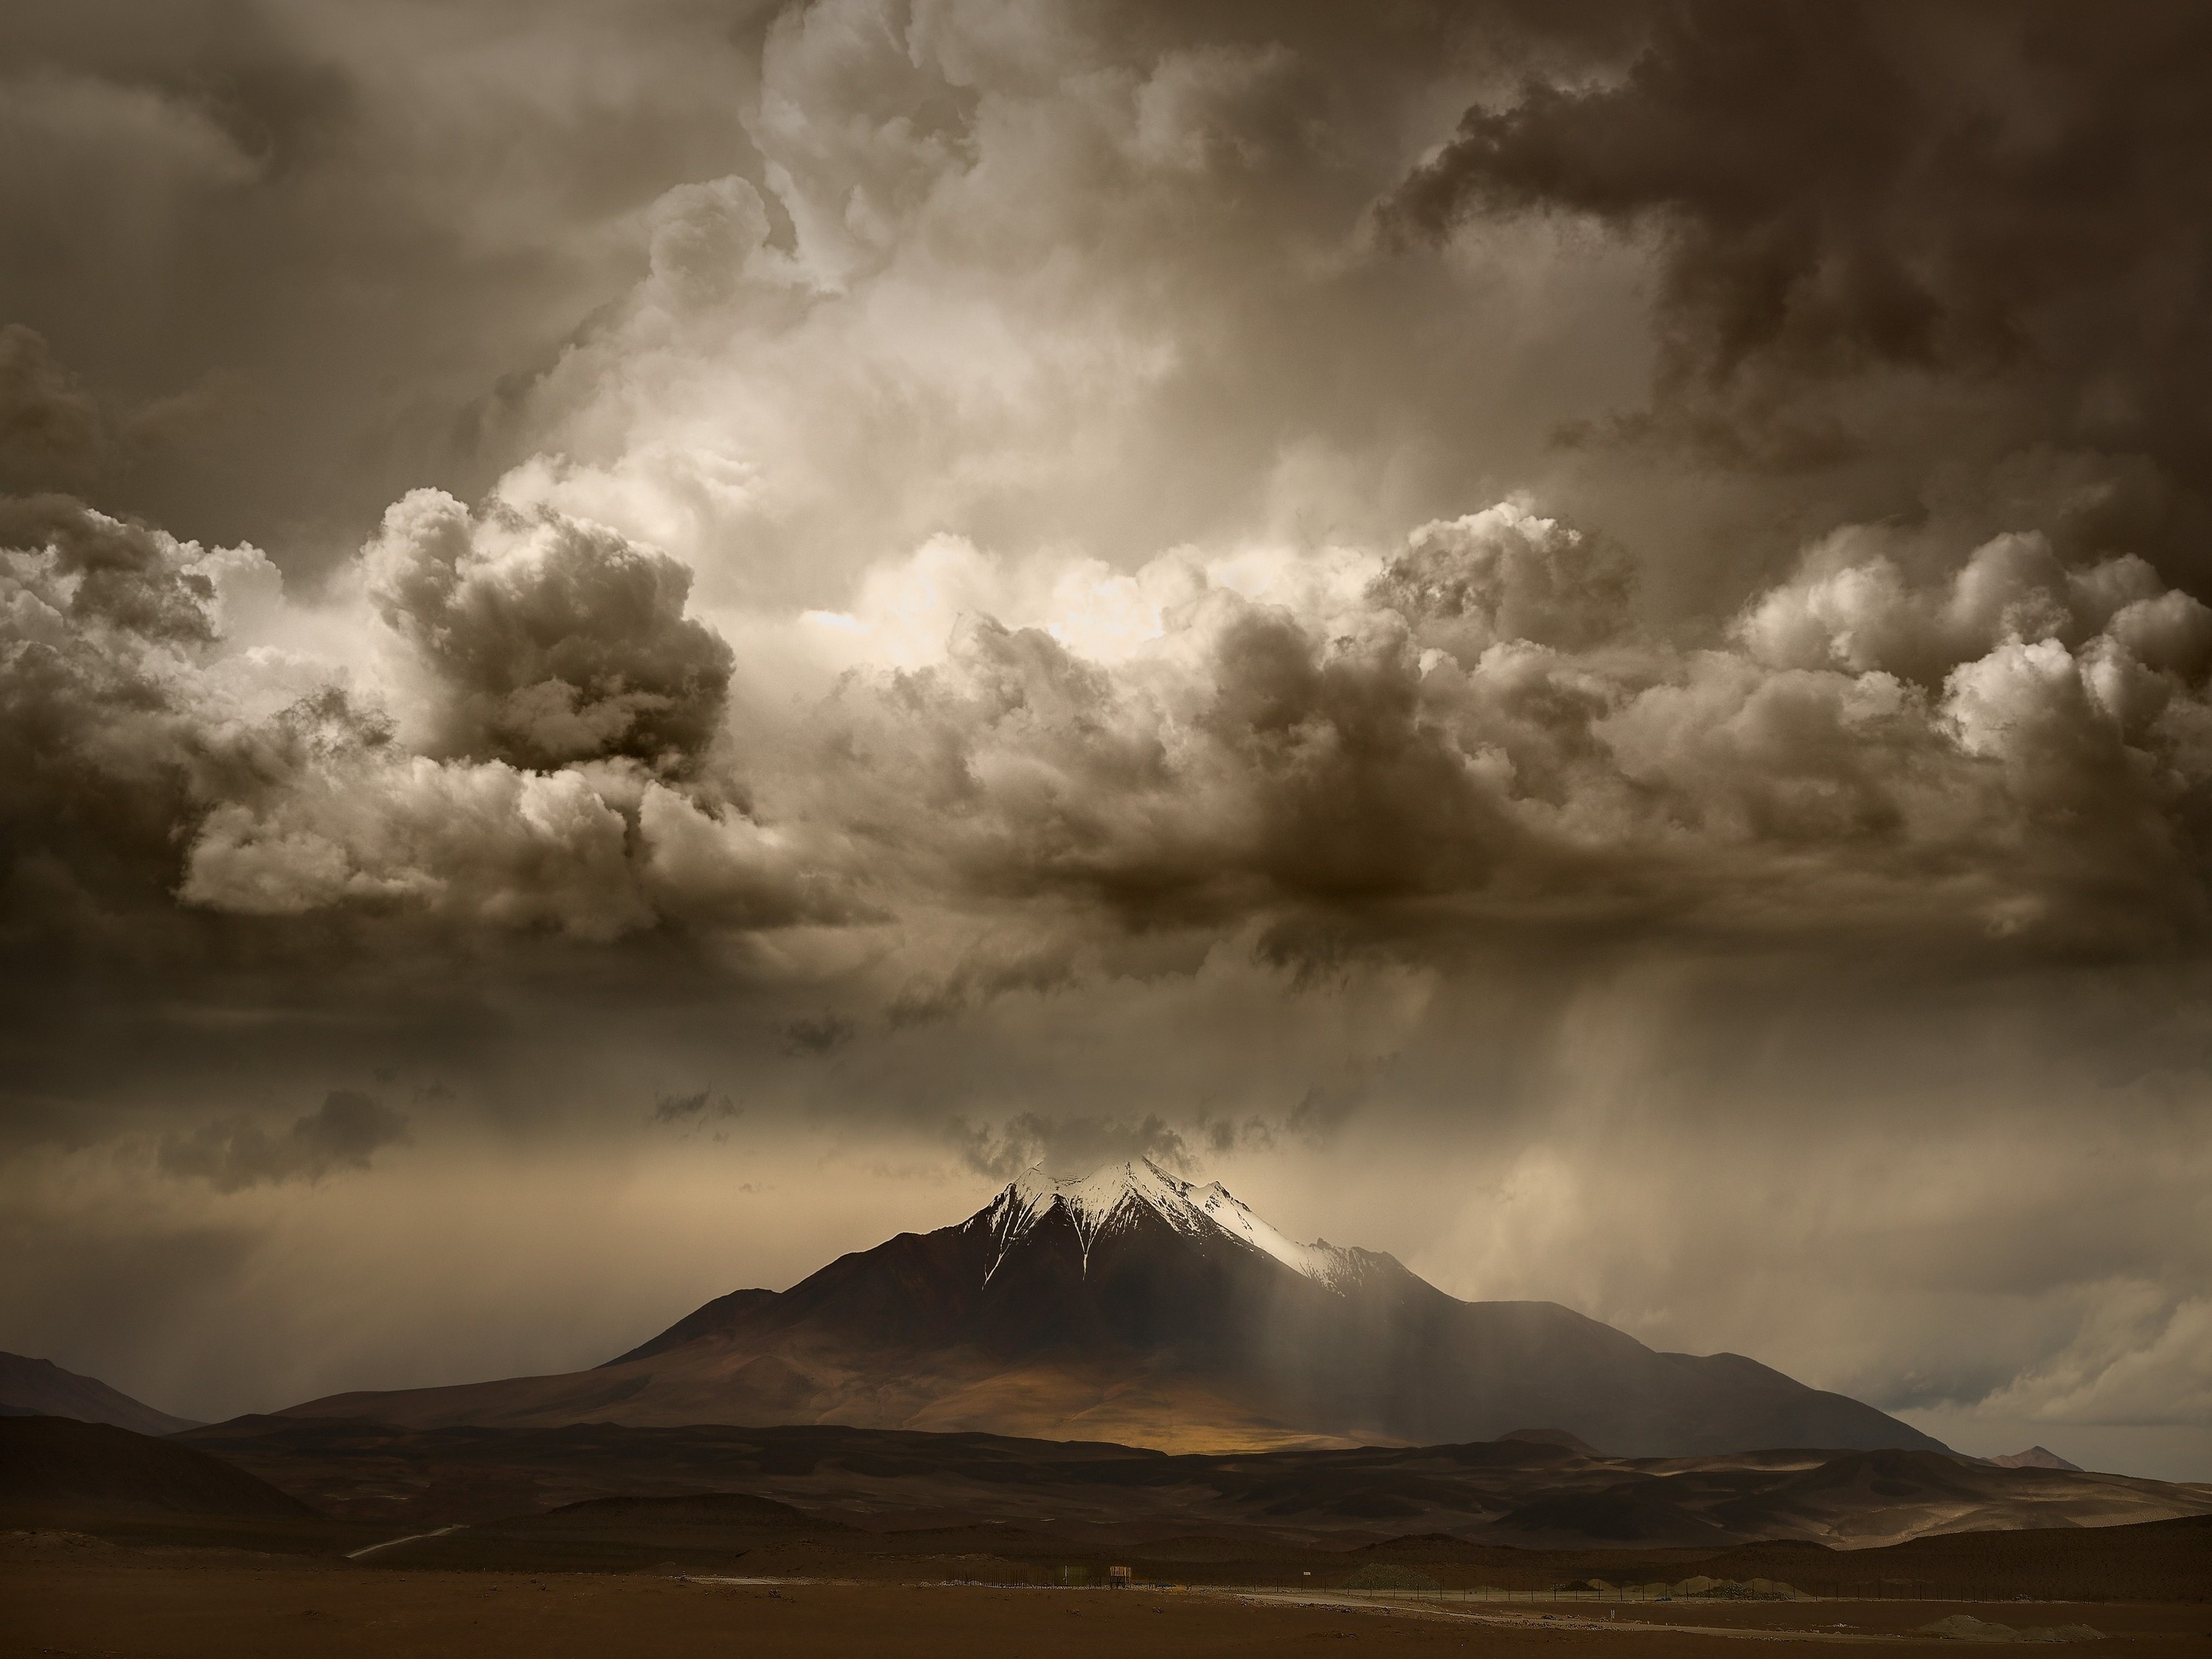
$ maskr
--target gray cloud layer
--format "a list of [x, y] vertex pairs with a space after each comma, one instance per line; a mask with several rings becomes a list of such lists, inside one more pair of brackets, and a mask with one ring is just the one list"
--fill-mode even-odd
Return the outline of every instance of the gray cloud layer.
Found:
[[[9, 1204], [98, 1262], [157, 1245], [100, 1231], [83, 1159], [179, 1206], [163, 1225], [283, 1237], [301, 1194], [368, 1207], [465, 1166], [684, 1154], [757, 1199], [836, 1159], [892, 1189], [1128, 1150], [1243, 1168], [1293, 1202], [1324, 1160], [1350, 1219], [1458, 1290], [1560, 1295], [1665, 1340], [1750, 1349], [1887, 1401], [2093, 1422], [2202, 1424], [2212, 1369], [2191, 1187], [2212, 1143], [2203, 1026], [2212, 654], [2203, 557], [2202, 181], [2186, 163], [2209, 46], [2192, 9], [1983, 15], [1874, 7], [1456, 8], [1357, 24], [1338, 11], [823, 1], [725, 26], [672, 4], [610, 42], [592, 13], [210, 11], [140, 37], [33, 12], [0, 106], [112, 215], [72, 224], [47, 179], [0, 175], [0, 209], [81, 283], [0, 259], [0, 793]], [[174, 291], [137, 295], [108, 271], [128, 249]], [[316, 272], [368, 284], [355, 328]], [[399, 66], [435, 48], [452, 72], [432, 88]]]

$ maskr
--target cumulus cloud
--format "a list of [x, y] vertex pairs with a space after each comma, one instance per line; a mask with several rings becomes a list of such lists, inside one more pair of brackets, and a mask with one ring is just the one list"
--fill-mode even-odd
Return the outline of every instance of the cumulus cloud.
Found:
[[1578, 531], [1510, 503], [1418, 529], [1376, 581], [1373, 597], [1419, 628], [1425, 642], [1457, 641], [1452, 654], [1470, 664], [1492, 643], [1520, 641], [1571, 651], [1611, 641], [1625, 626], [1631, 574], [1624, 561], [1596, 548]]
[[845, 763], [823, 771], [812, 809], [908, 862], [917, 881], [979, 893], [1079, 893], [1130, 920], [1251, 917], [1285, 907], [1442, 902], [1455, 915], [1606, 915], [1642, 927], [1857, 927], [1875, 903], [1910, 930], [2172, 936], [2203, 914], [2203, 861], [2197, 845], [2209, 612], [2129, 555], [2069, 570], [2032, 533], [1963, 550], [1946, 578], [1910, 584], [1873, 530], [1841, 532], [1808, 550], [1797, 574], [1751, 597], [1723, 646], [1684, 651], [1631, 629], [1626, 572], [1571, 528], [1507, 505], [1417, 529], [1352, 600], [1316, 587], [1299, 604], [1251, 600], [1213, 573], [1157, 612], [1156, 633], [1124, 658], [1091, 661], [1061, 644], [1053, 627], [965, 623], [934, 665], [847, 681], [825, 707], [816, 740]]
[[[313, 633], [266, 560], [253, 548], [210, 550], [52, 496], [12, 502], [0, 514], [8, 628], [0, 689], [7, 709], [12, 854], [18, 877], [40, 856], [122, 902], [143, 904], [166, 891], [198, 909], [273, 919], [337, 908], [605, 939], [676, 915], [719, 924], [774, 926], [841, 913], [836, 872], [815, 872], [793, 854], [792, 835], [754, 823], [727, 790], [695, 794], [676, 787], [719, 735], [730, 649], [683, 609], [689, 574], [668, 559], [589, 526], [495, 509], [477, 520], [446, 497], [404, 501], [362, 562], [374, 609], [414, 654], [410, 674], [357, 684], [347, 652], [374, 663], [368, 617], [337, 618], [334, 651], [253, 644], [257, 634]], [[400, 732], [387, 705], [428, 702], [422, 732]]]
[[310, 764], [259, 809], [229, 803], [210, 812], [192, 844], [179, 896], [187, 903], [247, 915], [283, 916], [338, 907], [434, 917], [468, 927], [545, 928], [599, 942], [673, 918], [743, 927], [778, 927], [805, 920], [834, 920], [847, 913], [832, 872], [817, 875], [792, 856], [786, 837], [758, 826], [733, 808], [701, 805], [635, 770], [617, 767], [529, 772], [501, 762], [441, 763], [422, 756], [364, 757], [356, 751]]
[[669, 773], [685, 770], [717, 732], [733, 659], [726, 642], [684, 611], [692, 573], [662, 552], [638, 546], [608, 529], [544, 513], [530, 518], [495, 501], [477, 515], [441, 492], [417, 491], [393, 506], [363, 555], [364, 578], [380, 615], [425, 661], [439, 688], [431, 746], [445, 752], [538, 765], [626, 756]]
[[[1261, 28], [1225, 15], [1175, 16], [1148, 6], [1038, 4], [1008, 16], [833, 0], [780, 10], [760, 42], [758, 100], [746, 123], [760, 168], [678, 187], [654, 209], [657, 272], [512, 396], [513, 417], [566, 459], [550, 500], [641, 535], [683, 529], [670, 550], [722, 567], [732, 594], [842, 609], [850, 577], [943, 533], [1014, 553], [1069, 545], [1127, 567], [1182, 540], [1298, 522], [1394, 533], [1467, 499], [1469, 454], [1525, 453], [1530, 434], [1468, 388], [1505, 377], [1525, 299], [1498, 278], [1493, 320], [1419, 349], [1378, 318], [1439, 298], [1435, 272], [1361, 253], [1363, 211], [1415, 153], [1398, 106], [1464, 73], [1451, 52], [1493, 49], [1474, 24], [1416, 12], [1375, 34], [1317, 11], [1283, 10]], [[1595, 362], [1563, 378], [1521, 377], [1513, 398], [1552, 410], [1614, 367]], [[700, 489], [700, 458], [742, 487]], [[755, 196], [766, 215], [768, 242], [752, 247]], [[1229, 273], [1265, 268], [1277, 279], [1252, 284]], [[744, 559], [710, 554], [741, 539]]]
[[258, 699], [285, 697], [286, 664], [272, 660], [243, 681], [221, 684], [207, 678], [226, 603], [242, 603], [274, 573], [252, 548], [216, 551], [94, 512], [65, 497], [0, 500], [0, 600], [5, 604], [5, 641], [0, 641], [0, 704], [5, 710], [4, 767], [11, 874], [27, 902], [21, 878], [42, 861], [67, 878], [31, 889], [76, 886], [134, 905], [159, 894], [175, 860], [171, 840], [231, 760], [223, 739], [227, 723]]
[[651, 281], [676, 310], [698, 308], [731, 299], [748, 276], [757, 277], [775, 257], [767, 246], [771, 226], [760, 192], [744, 177], [732, 176], [674, 188], [654, 203], [649, 215]]
[[257, 915], [297, 915], [354, 900], [391, 900], [500, 927], [550, 921], [591, 937], [608, 938], [647, 920], [627, 881], [624, 821], [577, 772], [520, 773], [501, 763], [450, 767], [414, 756], [387, 768], [344, 767], [294, 785], [267, 816], [233, 804], [212, 812], [194, 846], [181, 896], [186, 902]]
[[385, 694], [344, 691], [343, 672], [246, 653], [264, 708], [242, 697], [228, 620], [272, 603], [252, 554], [215, 554], [62, 506], [27, 510], [21, 612], [96, 623], [12, 660], [64, 726], [110, 723], [104, 745], [58, 737], [56, 751], [165, 777], [189, 905], [270, 918], [343, 907], [607, 939], [672, 919], [750, 928], [1055, 897], [1117, 926], [1216, 925], [1364, 908], [1411, 939], [1453, 917], [1608, 916], [1630, 926], [1825, 929], [1874, 903], [1909, 927], [2069, 939], [2173, 937], [2203, 913], [2202, 810], [2212, 612], [2130, 554], [2069, 567], [2033, 532], [1994, 538], [1928, 580], [1908, 579], [1881, 530], [1843, 529], [1808, 550], [1795, 574], [1750, 597], [1719, 645], [1685, 650], [1632, 627], [1628, 567], [1589, 535], [1514, 503], [1415, 528], [1396, 550], [1352, 564], [1291, 556], [1255, 586], [1248, 562], [1169, 556], [1127, 584], [1152, 599], [1138, 633], [1092, 658], [1085, 611], [1121, 592], [1003, 578], [970, 549], [976, 593], [1030, 592], [1028, 626], [969, 612], [921, 666], [849, 672], [787, 735], [752, 751], [725, 722], [732, 649], [685, 609], [690, 573], [667, 556], [586, 521], [424, 493], [398, 504], [361, 557], [362, 591], [406, 653]]

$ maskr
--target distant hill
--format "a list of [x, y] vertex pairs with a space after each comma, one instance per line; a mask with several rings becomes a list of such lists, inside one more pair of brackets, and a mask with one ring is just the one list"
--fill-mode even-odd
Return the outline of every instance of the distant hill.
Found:
[[0, 1418], [0, 1522], [47, 1525], [96, 1518], [187, 1519], [284, 1522], [319, 1520], [317, 1510], [227, 1461], [195, 1448], [110, 1425], [53, 1417]]
[[146, 1405], [94, 1378], [66, 1371], [46, 1360], [0, 1352], [0, 1416], [50, 1416], [113, 1425], [146, 1435], [167, 1435], [197, 1425], [193, 1420], [173, 1416]]
[[1592, 1458], [1603, 1457], [1603, 1453], [1565, 1430], [1547, 1428], [1525, 1428], [1510, 1431], [1496, 1437], [1502, 1441], [1553, 1445]]
[[1864, 1403], [1809, 1387], [1743, 1356], [1662, 1353], [1604, 1324], [1551, 1302], [1464, 1302], [1433, 1287], [1386, 1254], [1288, 1239], [1221, 1188], [1193, 1186], [1143, 1162], [1066, 1182], [1024, 1176], [965, 1222], [843, 1257], [786, 1292], [742, 1290], [708, 1304], [648, 1342], [592, 1371], [411, 1391], [348, 1394], [293, 1407], [288, 1415], [363, 1418], [412, 1426], [813, 1423], [1104, 1440], [1178, 1451], [1483, 1441], [1540, 1424], [1559, 1443], [1636, 1455], [1710, 1455], [1778, 1447], [1945, 1451], [1941, 1443]]
[[1996, 1456], [1987, 1460], [1995, 1466], [2010, 1468], [2036, 1468], [2081, 1473], [2081, 1467], [2065, 1459], [2038, 1444], [2021, 1452]]

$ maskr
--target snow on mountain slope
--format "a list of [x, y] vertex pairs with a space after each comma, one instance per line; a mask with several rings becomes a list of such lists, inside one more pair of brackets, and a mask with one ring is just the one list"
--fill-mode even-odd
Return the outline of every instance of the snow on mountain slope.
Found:
[[1066, 1214], [1080, 1240], [1086, 1271], [1091, 1248], [1101, 1235], [1147, 1211], [1185, 1236], [1204, 1238], [1218, 1235], [1271, 1257], [1297, 1273], [1335, 1289], [1354, 1278], [1359, 1267], [1353, 1253], [1318, 1240], [1310, 1244], [1297, 1243], [1261, 1218], [1216, 1182], [1202, 1188], [1173, 1176], [1147, 1158], [1105, 1168], [1073, 1179], [1054, 1179], [1040, 1166], [1024, 1173], [1005, 1188], [983, 1213], [999, 1247], [987, 1284], [1010, 1249], [1057, 1208]]

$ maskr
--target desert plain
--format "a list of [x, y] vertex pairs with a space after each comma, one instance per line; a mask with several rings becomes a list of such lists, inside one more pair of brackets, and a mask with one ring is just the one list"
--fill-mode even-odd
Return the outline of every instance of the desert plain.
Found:
[[1640, 1606], [1471, 1604], [1228, 1587], [1104, 1589], [805, 1579], [771, 1583], [653, 1573], [403, 1572], [344, 1563], [281, 1559], [225, 1550], [131, 1549], [50, 1534], [15, 1535], [0, 1563], [0, 1654], [173, 1659], [416, 1655], [423, 1659], [623, 1656], [1030, 1655], [1253, 1656], [1336, 1651], [1582, 1655], [1632, 1659], [1873, 1647], [1922, 1654], [1962, 1647], [2041, 1647], [2044, 1642], [1930, 1634], [1929, 1626], [1963, 1617], [2014, 1632], [2094, 1629], [2069, 1641], [2112, 1656], [2201, 1653], [2212, 1632], [2212, 1606], [2187, 1602], [1969, 1602], [1948, 1600], [1824, 1600], [1782, 1603], [1676, 1602]]
[[[2200, 1653], [2212, 1637], [2212, 1520], [2198, 1517], [2125, 1527], [1950, 1534], [1881, 1549], [1836, 1552], [1805, 1543], [1732, 1549], [1501, 1550], [1443, 1537], [1391, 1539], [1352, 1549], [1196, 1547], [1197, 1540], [1126, 1551], [1133, 1582], [1121, 1588], [1070, 1540], [1000, 1538], [997, 1554], [936, 1531], [856, 1551], [835, 1537], [769, 1539], [737, 1528], [713, 1552], [703, 1532], [629, 1517], [527, 1562], [518, 1537], [495, 1554], [459, 1549], [471, 1528], [397, 1541], [361, 1527], [87, 1517], [105, 1535], [52, 1525], [0, 1532], [0, 1655], [111, 1659], [349, 1659], [349, 1656], [544, 1656], [1132, 1654], [1230, 1656], [1334, 1651], [1315, 1644], [1359, 1644], [1358, 1650], [1613, 1656], [1624, 1659], [1876, 1647], [1927, 1655], [1947, 1649], [2078, 1649], [2114, 1656]], [[1785, 1568], [1842, 1592], [1814, 1595], [1768, 1575]], [[682, 1559], [637, 1565], [656, 1541]], [[420, 1564], [438, 1553], [465, 1565]]]
[[[1437, 1650], [1741, 1653], [1744, 1644], [2092, 1647], [2101, 1652], [2201, 1651], [2212, 1626], [2212, 1493], [2075, 1472], [1973, 1468], [1936, 1453], [1770, 1454], [1751, 1460], [1618, 1460], [1528, 1439], [1448, 1447], [1174, 1458], [1124, 1447], [827, 1428], [407, 1431], [375, 1425], [261, 1419], [167, 1438], [46, 1417], [0, 1420], [0, 1654], [143, 1659], [218, 1656], [1116, 1653], [1234, 1655], [1310, 1651], [1316, 1641]], [[1711, 1519], [1799, 1513], [1823, 1492], [1837, 1504], [1827, 1539], [1732, 1534]], [[1518, 1529], [1469, 1528], [1463, 1517], [1484, 1500], [1532, 1518]], [[1699, 1510], [1695, 1492], [1718, 1481], [1736, 1493], [1732, 1504]], [[1921, 1535], [1838, 1547], [1892, 1530], [1910, 1512]], [[1644, 1495], [1652, 1485], [1686, 1494], [1669, 1509]]]

